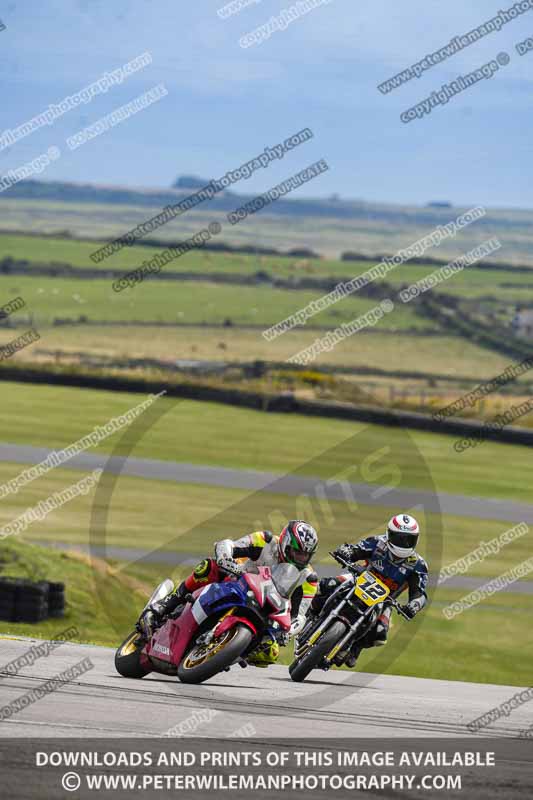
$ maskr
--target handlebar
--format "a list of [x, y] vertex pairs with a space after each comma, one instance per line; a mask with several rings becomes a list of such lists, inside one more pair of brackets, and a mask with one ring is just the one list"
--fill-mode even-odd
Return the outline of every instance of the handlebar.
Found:
[[359, 573], [362, 571], [360, 567], [358, 567], [354, 564], [348, 562], [339, 555], [334, 552], [329, 552], [329, 555], [333, 557], [337, 562], [348, 569], [353, 572]]
[[[328, 552], [335, 560], [354, 574], [360, 574], [367, 568], [362, 568], [352, 564], [333, 552]], [[398, 614], [408, 621], [412, 620], [403, 610], [401, 604], [394, 598], [389, 596], [384, 602], [394, 608]]]
[[393, 598], [388, 598], [386, 602], [388, 602], [397, 612], [401, 616], [407, 621], [411, 621], [411, 617], [408, 616], [403, 610], [401, 605]]

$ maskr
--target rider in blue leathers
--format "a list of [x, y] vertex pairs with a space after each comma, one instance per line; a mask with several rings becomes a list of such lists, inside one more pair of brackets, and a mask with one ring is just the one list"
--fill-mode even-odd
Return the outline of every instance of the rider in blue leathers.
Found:
[[[404, 590], [408, 590], [408, 603], [401, 608], [412, 619], [425, 605], [427, 601], [428, 566], [426, 562], [415, 550], [420, 532], [417, 521], [408, 514], [398, 514], [391, 519], [384, 535], [368, 537], [355, 544], [345, 544], [337, 548], [334, 553], [349, 563], [362, 562], [378, 574], [391, 590], [391, 596], [395, 598], [402, 594]], [[383, 646], [387, 641], [392, 607], [387, 606], [379, 617], [374, 627], [363, 640], [358, 641], [346, 662], [349, 667], [353, 667], [363, 647]], [[310, 613], [314, 618], [319, 614], [326, 600], [347, 576], [341, 575], [335, 578], [324, 578], [320, 581], [319, 590], [312, 603]]]

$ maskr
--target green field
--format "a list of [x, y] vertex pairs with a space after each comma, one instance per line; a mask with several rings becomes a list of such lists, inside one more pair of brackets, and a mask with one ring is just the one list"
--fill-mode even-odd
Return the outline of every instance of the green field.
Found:
[[[141, 321], [207, 324], [221, 324], [228, 320], [237, 325], [252, 324], [270, 326], [294, 313], [322, 295], [313, 291], [291, 291], [266, 287], [235, 286], [205, 282], [180, 282], [146, 281], [134, 288], [118, 293], [113, 290], [111, 280], [80, 281], [75, 279], [10, 276], [0, 278], [0, 296], [7, 302], [14, 297], [22, 296], [27, 306], [17, 313], [17, 320], [31, 318], [36, 326], [52, 324], [56, 318], [76, 321], [82, 315], [93, 321], [109, 321], [126, 322]], [[343, 322], [350, 322], [376, 306], [379, 301], [358, 297], [350, 297], [323, 312], [313, 322], [327, 328], [334, 327]], [[439, 327], [430, 320], [415, 315], [411, 307], [399, 305], [392, 316], [384, 315], [374, 327], [381, 328], [432, 330]]]
[[[83, 353], [122, 358], [151, 358], [171, 363], [177, 359], [220, 360], [249, 362], [258, 359], [281, 362], [313, 343], [316, 338], [324, 335], [324, 331], [308, 330], [291, 331], [270, 342], [263, 338], [260, 328], [240, 328], [204, 326], [165, 327], [154, 325], [134, 326], [63, 325], [40, 328], [41, 340], [17, 355], [17, 359], [36, 359], [43, 350], [49, 354], [59, 351], [66, 356], [70, 353]], [[388, 334], [373, 330], [342, 342], [331, 351], [322, 353], [319, 360], [322, 365], [362, 367], [446, 375], [452, 378], [474, 381], [484, 378], [491, 378], [503, 371], [509, 365], [509, 358], [454, 336], [412, 336], [404, 333]], [[12, 330], [0, 330], [0, 344], [6, 344], [16, 336]], [[520, 382], [530, 381], [526, 372]]]
[[[326, 259], [309, 259], [236, 253], [216, 253], [197, 249], [172, 262], [166, 267], [169, 271], [208, 273], [232, 273], [249, 276], [259, 271], [270, 274], [273, 278], [290, 278], [294, 280], [309, 278], [354, 278], [371, 268], [377, 261], [345, 261]], [[141, 246], [125, 247], [118, 253], [96, 264], [89, 257], [102, 243], [62, 238], [0, 234], [0, 259], [10, 257], [16, 260], [26, 260], [36, 264], [59, 263], [104, 270], [131, 270], [141, 265], [144, 261], [153, 257], [160, 250]], [[467, 268], [442, 284], [442, 290], [448, 293], [472, 299], [491, 295], [507, 301], [533, 300], [533, 273], [513, 273], [502, 270], [482, 270], [474, 268]], [[397, 267], [387, 275], [386, 280], [394, 286], [413, 283], [438, 269], [438, 265], [420, 265], [407, 264]], [[438, 250], [428, 255], [442, 257]], [[510, 289], [505, 285], [510, 283], [514, 285]]]
[[[284, 251], [296, 247], [307, 247], [331, 259], [338, 258], [341, 252], [352, 250], [371, 254], [380, 253], [391, 254], [423, 237], [439, 224], [445, 224], [454, 219], [464, 210], [459, 208], [441, 209], [356, 202], [338, 212], [335, 204], [321, 201], [320, 213], [306, 215], [304, 209], [291, 215], [277, 214], [275, 205], [235, 226], [228, 225], [225, 213], [198, 206], [158, 230], [158, 237], [165, 240], [185, 238], [204, 228], [212, 221], [219, 221], [224, 228], [218, 239], [230, 244], [272, 247]], [[155, 205], [126, 205], [114, 203], [62, 202], [39, 199], [13, 199], [8, 196], [0, 200], [2, 212], [0, 226], [5, 231], [29, 231], [61, 234], [66, 231], [78, 238], [115, 238], [157, 214], [162, 207]], [[508, 209], [487, 209], [486, 218], [464, 229], [454, 238], [450, 238], [429, 252], [445, 258], [456, 257], [495, 235], [500, 239], [507, 263], [532, 264], [531, 211]], [[243, 201], [236, 196], [235, 207]]]
[[[197, 273], [197, 279], [180, 281], [150, 280], [122, 292], [113, 292], [111, 276], [100, 279], [77, 279], [71, 277], [0, 275], [0, 294], [4, 302], [21, 295], [27, 304], [0, 329], [0, 344], [8, 344], [23, 327], [33, 325], [38, 329], [42, 340], [14, 355], [14, 361], [48, 363], [115, 370], [144, 369], [128, 363], [129, 359], [154, 359], [171, 365], [177, 360], [241, 362], [260, 360], [281, 363], [308, 347], [324, 332], [357, 319], [377, 305], [384, 292], [383, 285], [375, 299], [354, 294], [313, 316], [306, 325], [267, 342], [260, 332], [290, 316], [324, 294], [322, 289], [278, 288], [265, 281], [252, 285], [220, 283], [204, 279], [207, 273], [233, 273], [290, 279], [296, 287], [301, 279], [350, 278], [370, 269], [372, 263], [208, 252], [199, 249], [176, 260], [168, 269]], [[395, 304], [394, 311], [316, 358], [317, 366], [377, 369], [392, 373], [375, 379], [350, 375], [325, 385], [296, 384], [291, 376], [271, 377], [251, 387], [243, 374], [235, 373], [220, 380], [258, 391], [296, 391], [299, 396], [361, 402], [428, 412], [455, 399], [480, 379], [490, 379], [507, 368], [512, 358], [458, 333], [444, 317], [439, 321], [423, 316], [415, 303], [403, 304], [394, 291], [433, 272], [438, 266], [406, 264], [386, 275]], [[533, 268], [529, 274], [467, 268], [437, 288], [460, 299], [462, 309], [480, 326], [509, 325], [517, 305], [533, 301]], [[36, 263], [69, 264], [73, 267], [95, 267], [90, 258], [98, 243], [57, 237], [26, 236], [0, 233], [0, 256], [26, 260], [29, 269]], [[531, 391], [528, 374], [520, 378], [521, 393], [514, 386], [480, 404], [473, 412], [485, 419], [509, 408], [511, 394], [526, 396]], [[135, 245], [104, 261], [97, 268], [132, 270], [158, 251]], [[409, 376], [414, 371], [426, 377], [426, 384]], [[494, 234], [484, 224], [480, 234]], [[444, 255], [439, 247], [429, 255]]]
[[[283, 473], [297, 471], [301, 474], [328, 478], [353, 464], [355, 459], [388, 447], [402, 474], [402, 486], [423, 488], [431, 478], [439, 491], [494, 498], [524, 499], [529, 493], [531, 455], [528, 447], [489, 442], [460, 456], [453, 449], [454, 437], [417, 431], [412, 432], [340, 420], [304, 417], [296, 415], [267, 413], [210, 403], [164, 399], [156, 401], [166, 413], [139, 440], [131, 453], [136, 456], [188, 463], [217, 465]], [[0, 441], [58, 448], [67, 446], [100, 425], [136, 406], [145, 396], [130, 394], [2, 382], [3, 413], [0, 422]], [[95, 449], [101, 452], [110, 452], [119, 434], [115, 434]]]
[[[422, 613], [417, 621], [419, 628], [411, 643], [405, 644], [408, 628], [400, 618], [395, 621], [389, 645], [378, 653], [370, 650], [363, 652], [358, 662], [358, 669], [407, 676], [523, 686], [531, 685], [530, 665], [533, 652], [532, 643], [521, 640], [520, 621], [523, 615], [529, 615], [533, 607], [531, 596], [498, 594], [448, 621], [442, 614], [442, 607], [464, 596], [465, 592], [438, 590], [435, 594], [433, 605]], [[391, 654], [385, 650], [390, 646], [398, 658], [388, 667], [387, 661]], [[523, 641], [518, 648], [517, 641]]]
[[[27, 260], [36, 264], [53, 263], [69, 264], [74, 267], [89, 267], [93, 269], [110, 270], [130, 270], [139, 266], [143, 261], [152, 257], [159, 250], [138, 245], [124, 248], [119, 253], [98, 263], [93, 262], [90, 257], [104, 242], [76, 240], [75, 239], [4, 234], [0, 233], [0, 258], [11, 257], [16, 260]], [[200, 250], [196, 250], [182, 256], [169, 265], [171, 271], [197, 271], [229, 272], [249, 274], [261, 268], [266, 263], [277, 272], [285, 268], [287, 274], [295, 269], [293, 265], [299, 259], [279, 258], [241, 254], [210, 253]]]
[[[190, 326], [78, 324], [74, 325], [39, 326], [40, 340], [16, 354], [12, 361], [20, 364], [57, 365], [63, 369], [94, 369], [120, 371], [134, 377], [145, 376], [164, 383], [197, 380], [214, 380], [220, 385], [275, 394], [289, 390], [304, 398], [312, 397], [427, 412], [446, 406], [485, 379], [491, 379], [505, 370], [510, 363], [507, 357], [480, 347], [460, 337], [369, 331], [347, 339], [329, 352], [325, 352], [301, 374], [282, 363], [311, 344], [325, 332], [316, 330], [294, 330], [268, 343], [261, 335], [261, 327]], [[531, 374], [525, 373], [502, 393], [494, 393], [461, 415], [489, 419], [528, 399], [532, 391]], [[200, 366], [202, 361], [236, 364], [253, 362], [257, 359], [280, 363], [279, 367], [271, 368], [259, 381], [246, 377], [239, 367], [231, 367], [221, 377], [194, 377], [174, 370], [177, 359], [183, 361], [181, 369], [191, 373], [190, 360]], [[9, 344], [22, 330], [0, 329], [0, 345]], [[162, 366], [158, 369], [134, 363], [132, 359], [150, 359]], [[531, 414], [520, 419], [521, 426], [531, 427], [533, 419]], [[330, 369], [331, 375], [316, 373], [323, 368]], [[384, 374], [373, 374], [376, 368]]]

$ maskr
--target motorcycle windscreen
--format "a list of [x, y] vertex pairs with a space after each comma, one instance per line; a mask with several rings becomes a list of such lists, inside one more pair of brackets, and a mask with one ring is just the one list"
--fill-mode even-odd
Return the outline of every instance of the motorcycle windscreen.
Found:
[[143, 609], [142, 613], [148, 609], [154, 602], [161, 600], [174, 590], [174, 584], [171, 579], [166, 579], [156, 588], [148, 600]]
[[297, 587], [302, 573], [293, 564], [285, 563], [280, 563], [271, 567], [272, 580], [277, 590], [282, 597], [286, 598], [290, 598], [293, 592]]

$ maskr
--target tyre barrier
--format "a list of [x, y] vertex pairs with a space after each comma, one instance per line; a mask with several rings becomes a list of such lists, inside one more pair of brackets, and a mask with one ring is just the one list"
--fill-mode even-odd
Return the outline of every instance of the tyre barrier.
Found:
[[43, 621], [51, 617], [63, 617], [65, 609], [64, 583], [41, 581], [36, 582], [25, 579], [8, 577], [1, 577], [0, 582], [0, 620], [33, 624]]
[[63, 583], [52, 582], [48, 582], [48, 602], [49, 616], [55, 618], [64, 616], [65, 608], [65, 588]]

